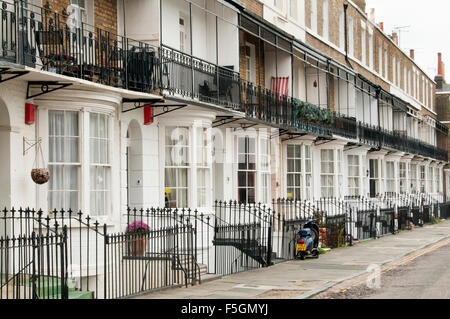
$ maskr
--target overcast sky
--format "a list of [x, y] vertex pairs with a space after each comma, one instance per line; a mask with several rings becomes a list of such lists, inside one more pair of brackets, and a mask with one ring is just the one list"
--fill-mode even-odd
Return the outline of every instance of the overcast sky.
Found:
[[419, 66], [433, 78], [437, 73], [437, 53], [442, 51], [443, 57], [443, 61], [446, 65], [446, 79], [448, 83], [450, 79], [450, 1], [445, 0], [366, 0], [366, 11], [370, 16], [370, 8], [375, 8], [375, 17], [376, 23], [384, 22], [384, 29], [387, 34], [391, 34], [394, 28], [399, 27], [408, 27], [400, 29], [400, 47], [409, 53], [409, 49], [415, 49], [415, 59]]

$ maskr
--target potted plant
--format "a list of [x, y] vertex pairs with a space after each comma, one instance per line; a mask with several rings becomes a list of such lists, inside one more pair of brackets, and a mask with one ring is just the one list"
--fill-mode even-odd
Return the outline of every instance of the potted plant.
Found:
[[146, 243], [147, 239], [146, 235], [150, 232], [150, 227], [142, 221], [136, 221], [127, 226], [126, 232], [128, 241], [128, 246], [129, 252], [131, 256], [144, 256], [146, 248]]

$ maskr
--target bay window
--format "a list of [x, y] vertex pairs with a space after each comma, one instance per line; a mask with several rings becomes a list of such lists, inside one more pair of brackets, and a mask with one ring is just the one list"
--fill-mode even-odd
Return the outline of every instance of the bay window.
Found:
[[106, 215], [108, 208], [108, 204], [110, 201], [110, 169], [109, 146], [109, 135], [108, 118], [105, 114], [90, 113], [90, 179], [90, 209], [92, 215]]
[[312, 181], [312, 168], [311, 147], [308, 145], [292, 144], [286, 146], [286, 159], [287, 163], [286, 178], [287, 194], [289, 198], [296, 199], [303, 199], [307, 200], [311, 199]]
[[434, 181], [435, 185], [434, 186], [433, 193], [439, 193], [440, 191], [439, 187], [440, 181], [440, 175], [439, 168], [435, 167], [437, 168], [434, 168]]
[[238, 173], [237, 171], [238, 179], [238, 203], [255, 203], [256, 201], [256, 141], [256, 137], [238, 137]]
[[331, 198], [335, 196], [334, 187], [335, 181], [334, 150], [321, 150], [321, 198]]
[[59, 209], [78, 211], [80, 202], [80, 170], [81, 166], [80, 151], [79, 116], [79, 112], [69, 111], [49, 111], [48, 116], [49, 129], [48, 133], [49, 143], [49, 164], [50, 178], [48, 186], [48, 209]]
[[410, 167], [411, 188], [411, 193], [418, 193], [419, 189], [419, 184], [417, 170], [417, 164], [411, 164]]
[[311, 196], [312, 190], [312, 157], [311, 146], [307, 145], [304, 146], [305, 154], [305, 199], [308, 200], [312, 199], [312, 194]]
[[170, 126], [170, 125], [160, 127], [160, 134], [165, 136], [164, 140], [164, 144], [161, 144], [161, 152], [164, 158], [162, 164], [163, 168], [162, 181], [164, 187], [161, 193], [165, 194], [165, 204], [166, 208], [206, 208], [211, 206], [212, 184], [212, 163], [211, 132], [209, 128], [195, 125], [191, 126], [176, 125]]
[[369, 162], [369, 172], [370, 172], [369, 176], [370, 196], [372, 199], [380, 194], [380, 177], [379, 164], [379, 160], [377, 159], [370, 159]]
[[303, 185], [302, 180], [302, 145], [287, 145], [287, 193], [289, 198], [296, 199], [300, 199], [303, 197], [302, 194]]
[[433, 193], [433, 179], [434, 171], [433, 167], [429, 167], [428, 170], [428, 174], [427, 189], [427, 193]]
[[165, 184], [164, 182], [167, 198], [166, 205], [170, 208], [183, 208], [188, 207], [188, 181], [190, 176], [189, 171], [190, 166], [189, 155], [190, 157], [189, 150], [190, 145], [189, 130], [187, 127], [166, 127], [165, 132]]
[[406, 194], [407, 192], [407, 163], [401, 162], [399, 164], [399, 175], [400, 189], [400, 193], [402, 194]]
[[40, 113], [45, 124], [45, 117], [48, 121], [48, 128], [42, 126], [41, 134], [46, 134], [44, 130], [48, 130], [48, 159], [50, 175], [47, 191], [47, 209], [68, 210], [75, 212], [83, 210], [93, 216], [107, 216], [111, 211], [111, 158], [110, 116], [106, 114], [68, 110], [55, 110], [51, 109]]
[[420, 168], [420, 193], [425, 193], [425, 186], [426, 182], [425, 175], [426, 169], [424, 165], [421, 165]]
[[210, 145], [210, 141], [209, 130], [206, 128], [200, 127], [202, 128], [196, 128], [196, 140], [197, 138], [196, 147], [197, 151], [196, 156], [197, 182], [197, 207], [206, 207], [209, 205], [208, 200], [209, 198], [208, 193], [211, 189], [210, 182], [210, 176], [211, 172], [210, 165], [210, 158], [209, 154], [211, 153]]
[[360, 157], [357, 155], [348, 155], [348, 195], [351, 196], [359, 196], [361, 195], [360, 188]]
[[270, 177], [271, 179], [270, 170], [270, 146], [268, 138], [260, 138], [260, 163], [259, 167], [261, 184], [260, 197], [260, 202], [267, 204], [271, 203], [270, 188]]
[[392, 161], [387, 161], [386, 164], [386, 192], [392, 194], [396, 192], [395, 177], [395, 163]]

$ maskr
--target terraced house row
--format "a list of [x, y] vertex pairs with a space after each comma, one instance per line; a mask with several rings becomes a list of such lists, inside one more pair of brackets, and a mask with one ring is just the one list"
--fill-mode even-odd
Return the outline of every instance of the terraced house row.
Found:
[[[53, 210], [76, 215], [80, 211], [93, 217], [92, 224], [79, 218], [80, 227], [97, 232], [100, 224], [105, 224], [105, 231], [120, 232], [129, 224], [130, 208], [158, 207], [167, 210], [196, 209], [201, 223], [209, 225], [203, 218], [217, 208], [217, 201], [264, 205], [273, 210], [272, 200], [282, 198], [310, 203], [325, 198], [344, 202], [358, 199], [377, 202], [390, 198], [426, 198], [433, 203], [445, 202], [444, 167], [448, 162], [447, 146], [448, 128], [437, 120], [435, 97], [436, 84], [414, 60], [414, 51], [407, 54], [399, 48], [397, 34], [388, 35], [366, 12], [365, 1], [323, 0], [32, 0], [26, 1], [0, 0], [0, 122], [1, 164], [0, 203], [2, 207], [31, 207], [43, 218]], [[14, 231], [5, 210], [0, 236], [10, 236]], [[202, 237], [202, 258], [208, 258], [212, 239], [205, 233]], [[171, 268], [175, 274], [187, 259], [183, 259]], [[91, 282], [88, 265], [83, 280]], [[227, 245], [216, 236], [215, 245]], [[106, 288], [101, 294], [111, 296]]]

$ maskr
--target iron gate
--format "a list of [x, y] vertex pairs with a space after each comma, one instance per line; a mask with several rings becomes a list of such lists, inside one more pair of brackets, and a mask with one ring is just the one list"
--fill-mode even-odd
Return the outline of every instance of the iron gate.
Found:
[[418, 226], [423, 227], [423, 213], [420, 209], [420, 207], [412, 207], [411, 210], [412, 219], [412, 223], [416, 226]]
[[401, 230], [406, 230], [407, 228], [408, 216], [409, 208], [407, 207], [399, 207], [398, 210], [398, 229]]
[[376, 237], [376, 210], [359, 210], [357, 213], [357, 222], [356, 220], [357, 235], [359, 240], [362, 240]]
[[379, 220], [380, 224], [380, 235], [382, 236], [390, 233], [395, 234], [395, 228], [394, 224], [395, 220], [394, 218], [395, 212], [394, 208], [388, 208], [386, 209], [381, 209], [380, 212]]
[[8, 238], [0, 238], [0, 299], [68, 299], [68, 295], [69, 291], [67, 281], [67, 233], [65, 228], [63, 233], [57, 234], [50, 233], [44, 234], [37, 234], [33, 233], [28, 236], [23, 236]]

